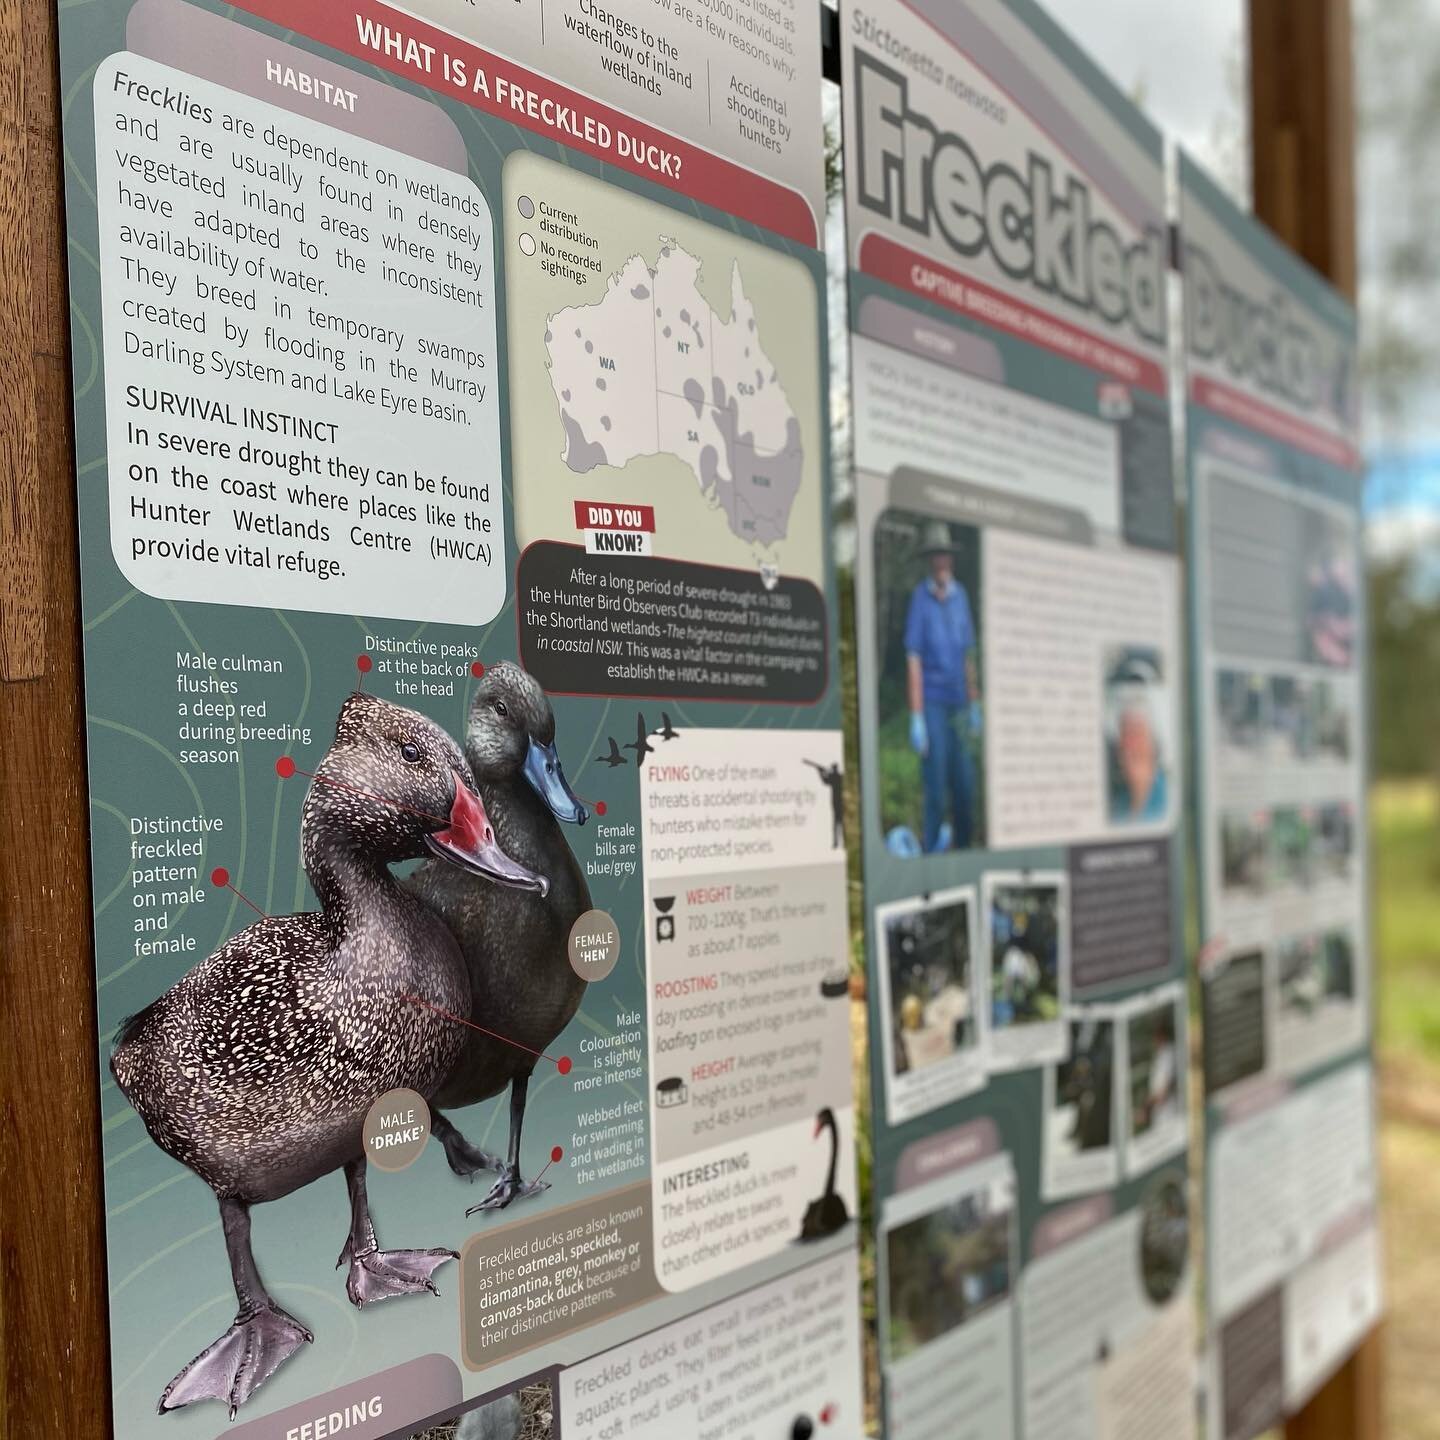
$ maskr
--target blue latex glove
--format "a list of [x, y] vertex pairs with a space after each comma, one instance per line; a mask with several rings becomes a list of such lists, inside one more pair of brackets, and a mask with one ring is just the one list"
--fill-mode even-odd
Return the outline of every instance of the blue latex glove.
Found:
[[969, 727], [972, 735], [979, 739], [982, 731], [983, 711], [981, 703], [978, 699], [971, 702], [969, 709]]
[[912, 712], [910, 719], [910, 741], [912, 748], [919, 757], [924, 758], [928, 755], [929, 745], [928, 730], [923, 712]]

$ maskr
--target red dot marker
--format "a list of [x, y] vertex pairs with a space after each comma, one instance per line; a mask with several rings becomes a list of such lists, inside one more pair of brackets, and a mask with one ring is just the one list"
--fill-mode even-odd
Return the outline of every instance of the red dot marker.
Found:
[[558, 1059], [557, 1066], [559, 1073], [563, 1076], [568, 1075], [574, 1066], [570, 1057], [565, 1056]]
[[360, 654], [356, 660], [356, 668], [362, 674], [368, 674], [373, 668], [373, 660], [368, 654]]
[[290, 756], [283, 756], [276, 760], [275, 768], [277, 775], [282, 779], [289, 779], [296, 773], [295, 761]]
[[550, 1159], [552, 1163], [559, 1163], [562, 1159], [564, 1153], [562, 1147], [558, 1146], [552, 1148]]
[[213, 870], [210, 878], [213, 885], [218, 888], [223, 888], [229, 885], [230, 881], [230, 876], [228, 870], [223, 867], [218, 867]]
[[820, 1418], [823, 1424], [828, 1425], [832, 1423], [836, 1417], [837, 1412], [836, 1407], [832, 1404], [828, 1404], [820, 1411]]
[[476, 661], [471, 664], [470, 669], [472, 676], [477, 679], [482, 678], [485, 672], [485, 667], [483, 663]]
[[595, 813], [602, 818], [607, 812], [607, 807], [605, 801], [598, 801], [595, 806]]

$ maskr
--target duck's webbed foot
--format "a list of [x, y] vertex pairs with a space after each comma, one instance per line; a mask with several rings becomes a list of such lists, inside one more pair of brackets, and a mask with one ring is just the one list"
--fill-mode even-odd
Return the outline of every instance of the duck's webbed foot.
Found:
[[448, 1261], [460, 1259], [457, 1252], [443, 1248], [424, 1250], [381, 1250], [375, 1247], [358, 1254], [348, 1240], [336, 1268], [349, 1262], [349, 1273], [346, 1284], [347, 1296], [358, 1307], [396, 1296], [426, 1292], [438, 1296], [439, 1292], [432, 1279], [434, 1272]]
[[432, 1116], [432, 1132], [442, 1145], [449, 1167], [456, 1175], [473, 1181], [475, 1175], [482, 1171], [503, 1173], [506, 1162], [474, 1145], [445, 1117], [435, 1111]]
[[313, 1342], [313, 1333], [272, 1302], [269, 1306], [238, 1316], [227, 1332], [187, 1365], [167, 1386], [157, 1406], [160, 1414], [204, 1400], [217, 1400], [227, 1405], [230, 1419], [301, 1345]]
[[499, 1210], [508, 1207], [513, 1201], [530, 1197], [549, 1189], [549, 1182], [538, 1179], [525, 1183], [521, 1178], [518, 1166], [507, 1165], [485, 1198], [465, 1213], [470, 1216], [482, 1211]]

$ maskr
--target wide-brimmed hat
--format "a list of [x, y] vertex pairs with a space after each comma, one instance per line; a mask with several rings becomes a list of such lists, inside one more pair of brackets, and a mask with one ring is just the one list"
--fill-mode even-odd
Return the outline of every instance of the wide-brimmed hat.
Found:
[[940, 553], [954, 555], [959, 550], [950, 533], [948, 525], [944, 521], [935, 520], [927, 522], [922, 532], [920, 548], [920, 554], [925, 557]]

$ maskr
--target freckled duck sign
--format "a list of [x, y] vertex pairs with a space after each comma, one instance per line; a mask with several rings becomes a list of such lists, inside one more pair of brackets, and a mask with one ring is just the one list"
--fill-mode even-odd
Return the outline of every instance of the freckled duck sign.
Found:
[[[115, 1435], [377, 1440], [460, 1418], [462, 1436], [662, 1434], [769, 1436], [777, 1424], [861, 1434], [855, 1174], [834, 576], [824, 536], [828, 491], [818, 14], [739, 4], [726, 20], [522, 2], [480, 21], [436, 4], [106, 0], [61, 14], [65, 122]], [[635, 1387], [661, 1358], [742, 1337], [747, 1390]]]

